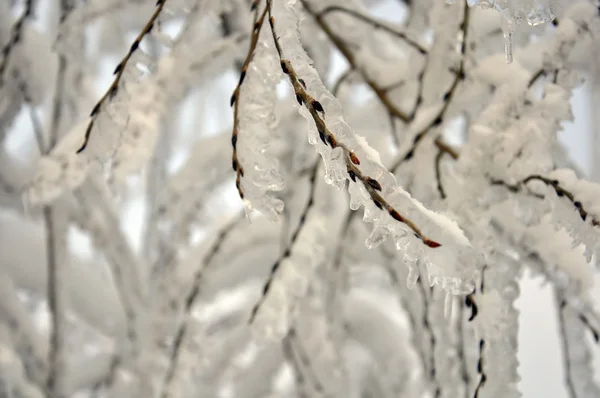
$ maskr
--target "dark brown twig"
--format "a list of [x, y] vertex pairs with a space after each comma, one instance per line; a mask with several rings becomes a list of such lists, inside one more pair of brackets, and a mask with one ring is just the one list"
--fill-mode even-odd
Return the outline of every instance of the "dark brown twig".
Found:
[[[558, 303], [558, 297], [554, 297], [557, 304], [558, 320], [563, 363], [565, 369], [564, 373], [565, 373], [564, 377], [567, 390], [570, 398], [577, 398], [577, 395], [572, 373], [570, 346], [567, 335], [567, 325], [565, 313], [567, 302], [563, 300]], [[556, 296], [559, 292], [554, 292]], [[573, 328], [573, 325], [568, 326]]]
[[435, 160], [435, 169], [437, 185], [438, 191], [442, 199], [446, 199], [446, 194], [442, 184], [441, 171], [441, 161], [444, 154], [450, 155], [454, 160], [458, 159], [458, 152], [447, 144], [445, 143], [438, 137], [434, 142], [438, 150]]
[[154, 12], [146, 24], [131, 45], [129, 50], [125, 56], [117, 66], [113, 73], [114, 73], [115, 77], [108, 89], [96, 104], [90, 114], [90, 120], [87, 126], [83, 143], [76, 153], [80, 153], [86, 148], [90, 138], [95, 121], [105, 102], [113, 99], [116, 95], [118, 91], [120, 82], [126, 67], [133, 54], [139, 47], [142, 40], [152, 29], [162, 11], [167, 0], [157, 0], [156, 7]]
[[[487, 380], [487, 375], [485, 371], [485, 359], [484, 352], [486, 341], [482, 338], [479, 342], [479, 356], [477, 364], [477, 372], [480, 376], [479, 381], [476, 387], [474, 394], [474, 398], [478, 398], [481, 390], [484, 386]], [[470, 319], [468, 320], [471, 321], [477, 314], [477, 306], [474, 299], [476, 292], [473, 292], [471, 295], [467, 296], [467, 305], [471, 306], [473, 311]], [[485, 269], [487, 266], [485, 264], [481, 271], [481, 280], [479, 288], [479, 293], [482, 294], [485, 292]]]
[[303, 210], [298, 223], [283, 254], [276, 261], [271, 268], [269, 276], [263, 288], [261, 297], [257, 304], [253, 307], [249, 321], [249, 323], [252, 323], [270, 288], [276, 273], [283, 261], [291, 256], [291, 251], [297, 240], [301, 231], [305, 225], [306, 220], [308, 213], [314, 204], [316, 188], [316, 180], [317, 172], [321, 161], [317, 161], [313, 167], [310, 177], [310, 191], [308, 200]]
[[252, 37], [247, 55], [242, 67], [239, 81], [231, 97], [230, 103], [234, 108], [234, 116], [232, 136], [231, 141], [233, 149], [232, 158], [232, 167], [236, 174], [236, 185], [240, 198], [244, 200], [244, 193], [241, 186], [241, 179], [244, 175], [244, 169], [238, 158], [237, 148], [237, 144], [239, 132], [239, 98], [242, 84], [244, 80], [255, 49], [258, 42], [259, 36], [262, 29], [263, 23], [267, 13], [267, 6], [258, 18], [258, 6], [259, 0], [255, 0], [252, 4], [252, 9], [255, 12], [254, 17]]
[[[528, 182], [535, 181], [540, 181], [554, 189], [558, 197], [566, 197], [573, 205], [577, 210], [582, 220], [586, 221], [589, 215], [589, 214], [584, 208], [581, 202], [576, 199], [572, 193], [561, 186], [559, 181], [538, 175], [531, 175], [512, 185], [501, 180], [491, 179], [490, 181], [492, 185], [497, 185], [504, 186], [512, 192], [517, 192], [521, 191], [523, 187], [527, 185]], [[591, 222], [593, 226], [600, 226], [600, 222], [595, 218], [591, 216]]]
[[344, 160], [346, 164], [348, 176], [353, 182], [360, 181], [370, 196], [373, 202], [379, 209], [384, 210], [393, 218], [397, 221], [405, 224], [413, 231], [414, 235], [430, 248], [436, 248], [441, 246], [441, 244], [425, 236], [414, 222], [403, 216], [391, 205], [386, 201], [380, 193], [383, 190], [381, 184], [374, 178], [364, 175], [357, 166], [360, 165], [360, 160], [355, 153], [348, 148], [344, 143], [339, 142], [326, 124], [324, 120], [320, 115], [325, 113], [322, 104], [308, 93], [303, 80], [299, 78], [290, 61], [284, 58], [282, 50], [275, 29], [275, 20], [272, 14], [272, 0], [267, 0], [267, 6], [269, 10], [270, 24], [276, 48], [279, 55], [282, 69], [287, 76], [294, 89], [295, 94], [298, 102], [308, 110], [311, 115], [319, 133], [321, 141], [332, 148], [340, 147], [344, 153]]
[[428, 377], [434, 388], [434, 398], [437, 398], [441, 396], [441, 387], [439, 382], [437, 379], [437, 374], [435, 352], [437, 342], [435, 334], [429, 318], [431, 301], [428, 295], [426, 283], [420, 275], [417, 280], [417, 285], [423, 298], [423, 316], [422, 320], [423, 328], [429, 335], [429, 344], [431, 352], [429, 360], [429, 371]]

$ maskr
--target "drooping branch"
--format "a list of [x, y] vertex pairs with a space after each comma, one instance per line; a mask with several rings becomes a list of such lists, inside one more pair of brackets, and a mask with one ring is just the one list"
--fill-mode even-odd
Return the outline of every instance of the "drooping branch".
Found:
[[241, 186], [241, 179], [244, 175], [244, 169], [238, 158], [237, 146], [239, 131], [239, 117], [240, 91], [246, 75], [256, 47], [267, 11], [266, 6], [259, 16], [258, 11], [259, 0], [254, 0], [252, 4], [252, 8], [254, 12], [253, 30], [251, 38], [248, 52], [241, 69], [241, 73], [239, 81], [231, 97], [230, 103], [234, 107], [233, 126], [231, 141], [233, 149], [232, 160], [232, 167], [236, 175], [236, 185], [240, 198], [244, 200], [244, 193]]
[[[577, 211], [583, 221], [587, 221], [589, 214], [580, 201], [576, 199], [573, 193], [562, 187], [558, 180], [549, 178], [539, 175], [530, 175], [517, 182], [516, 184], [510, 184], [504, 181], [496, 179], [491, 179], [490, 182], [493, 185], [498, 185], [503, 186], [512, 192], [520, 192], [525, 189], [528, 183], [532, 181], [538, 181], [542, 182], [547, 186], [553, 189], [556, 193], [558, 197], [564, 197], [568, 199]], [[600, 221], [592, 216], [591, 219], [591, 224], [596, 227], [600, 225]]]
[[424, 46], [413, 39], [406, 33], [395, 29], [381, 21], [377, 20], [355, 10], [336, 5], [332, 5], [325, 8], [318, 13], [319, 17], [324, 17], [329, 14], [337, 12], [347, 14], [376, 28], [385, 31], [391, 35], [399, 38], [423, 55], [427, 54], [428, 50]]
[[406, 225], [413, 231], [415, 236], [428, 246], [434, 248], [441, 246], [441, 244], [425, 236], [414, 222], [400, 214], [380, 193], [383, 190], [381, 184], [374, 178], [364, 175], [362, 171], [357, 167], [361, 162], [357, 155], [352, 151], [342, 142], [337, 140], [321, 115], [325, 115], [325, 110], [319, 101], [312, 97], [308, 92], [304, 82], [297, 74], [291, 62], [284, 57], [275, 28], [275, 19], [272, 14], [272, 1], [266, 1], [269, 11], [270, 23], [275, 45], [281, 61], [281, 67], [293, 86], [297, 101], [308, 110], [318, 130], [320, 139], [325, 145], [329, 145], [333, 149], [340, 147], [344, 153], [343, 159], [346, 165], [348, 176], [353, 182], [360, 181], [370, 196], [373, 202], [379, 209], [384, 210], [395, 220]]
[[296, 243], [300, 235], [300, 233], [305, 226], [307, 215], [314, 205], [315, 195], [317, 185], [316, 180], [317, 173], [319, 168], [320, 162], [316, 162], [310, 175], [310, 190], [307, 202], [303, 209], [298, 223], [289, 241], [285, 250], [279, 259], [272, 265], [267, 281], [263, 287], [261, 299], [259, 301], [253, 308], [250, 316], [249, 323], [252, 324], [272, 285], [275, 276], [283, 262], [292, 255], [292, 249]]
[[144, 37], [151, 32], [163, 9], [168, 0], [157, 0], [155, 10], [141, 31], [137, 36], [131, 45], [127, 53], [117, 66], [114, 71], [115, 78], [107, 90], [93, 108], [90, 114], [90, 120], [87, 125], [83, 143], [76, 153], [80, 153], [86, 149], [94, 126], [95, 121], [101, 111], [102, 106], [108, 101], [112, 100], [116, 95], [119, 89], [119, 84], [130, 59], [139, 47]]
[[[411, 159], [414, 155], [417, 148], [427, 134], [435, 128], [442, 125], [447, 112], [457, 92], [461, 82], [465, 79], [465, 66], [467, 55], [467, 51], [469, 36], [469, 31], [470, 9], [466, 2], [464, 8], [463, 20], [461, 21], [460, 28], [462, 35], [460, 50], [460, 60], [458, 68], [454, 72], [454, 78], [452, 83], [448, 90], [443, 94], [443, 104], [441, 108], [430, 120], [413, 138], [413, 143], [406, 153], [398, 157], [392, 164], [390, 169], [393, 173], [399, 168], [402, 163]], [[417, 108], [419, 105], [419, 98], [417, 101]]]

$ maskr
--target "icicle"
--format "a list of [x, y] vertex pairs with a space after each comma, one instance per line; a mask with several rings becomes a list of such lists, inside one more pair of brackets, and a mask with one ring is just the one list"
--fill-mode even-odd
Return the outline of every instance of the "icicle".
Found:
[[419, 277], [419, 273], [417, 268], [415, 267], [417, 266], [409, 266], [409, 273], [407, 279], [407, 287], [412, 290], [416, 285], [416, 283]]
[[444, 304], [444, 318], [449, 320], [452, 316], [454, 303], [454, 295], [449, 292], [446, 292]]
[[505, 50], [506, 62], [508, 63], [512, 63], [513, 61], [513, 31], [511, 30], [504, 30], [503, 34], [505, 42]]

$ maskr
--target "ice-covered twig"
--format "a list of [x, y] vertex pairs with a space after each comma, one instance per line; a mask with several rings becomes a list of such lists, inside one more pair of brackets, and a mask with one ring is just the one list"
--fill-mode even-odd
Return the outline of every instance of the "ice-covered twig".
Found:
[[[485, 360], [484, 349], [486, 343], [483, 336], [479, 336], [478, 345], [478, 349], [477, 372], [479, 376], [479, 379], [477, 383], [473, 398], [478, 398], [481, 390], [487, 381], [487, 377], [485, 365]], [[474, 292], [466, 297], [466, 305], [471, 308], [472, 312], [469, 321], [474, 320], [478, 312], [478, 308], [475, 299], [476, 290]], [[479, 288], [479, 295], [485, 294], [485, 267], [481, 272], [481, 278]]]
[[[471, 290], [472, 277], [481, 263], [481, 254], [474, 249], [460, 228], [452, 221], [427, 209], [398, 186], [393, 175], [382, 166], [378, 153], [368, 146], [364, 139], [355, 135], [345, 122], [338, 103], [324, 87], [298, 41], [296, 32], [290, 28], [284, 34], [276, 29], [276, 21], [271, 11], [270, 22], [276, 48], [280, 56], [282, 70], [288, 77], [301, 107], [301, 114], [316, 127], [316, 132], [310, 127], [309, 142], [317, 147], [326, 163], [326, 182], [341, 189], [348, 180], [351, 195], [350, 206], [353, 211], [365, 205], [365, 221], [377, 223], [367, 243], [369, 247], [376, 247], [392, 232], [397, 240], [402, 235], [409, 239], [414, 236], [425, 245], [415, 249], [424, 251], [431, 262], [427, 267], [431, 284], [439, 283], [449, 291], [455, 292]], [[464, 259], [461, 263], [445, 264], [444, 268], [434, 260], [442, 251], [445, 244], [450, 248], [459, 252], [458, 256]], [[280, 16], [284, 26], [297, 23], [298, 15], [292, 16], [290, 11], [296, 11], [288, 7]], [[327, 113], [322, 103], [308, 92], [308, 84], [316, 91], [331, 113]], [[409, 241], [396, 240], [399, 251]], [[401, 215], [396, 207], [401, 207], [406, 210], [407, 216]], [[300, 68], [304, 76], [300, 77], [295, 68]], [[271, 10], [274, 2], [267, 2]], [[366, 174], [376, 175], [377, 179]]]
[[436, 337], [432, 325], [432, 320], [430, 316], [432, 301], [430, 297], [431, 290], [428, 295], [426, 283], [422, 277], [417, 278], [416, 285], [420, 292], [420, 296], [423, 298], [422, 329], [427, 333], [429, 338], [428, 345], [429, 358], [423, 358], [424, 364], [426, 364], [425, 369], [428, 370], [426, 375], [433, 388], [433, 396], [437, 398], [440, 397], [442, 387], [437, 378], [438, 369], [436, 367], [436, 358], [435, 354], [436, 348]]
[[[441, 244], [425, 236], [417, 225], [409, 219], [402, 216], [392, 205], [387, 202], [379, 192], [382, 192], [382, 185], [375, 179], [365, 175], [357, 166], [362, 163], [355, 153], [343, 143], [337, 140], [321, 116], [325, 111], [321, 103], [309, 94], [302, 83], [303, 81], [296, 73], [290, 61], [285, 59], [281, 48], [279, 44], [277, 34], [274, 28], [275, 19], [270, 14], [270, 19], [273, 35], [279, 55], [280, 55], [282, 69], [289, 78], [293, 86], [298, 102], [305, 107], [310, 113], [317, 127], [321, 141], [333, 149], [340, 148], [343, 150], [343, 159], [346, 165], [349, 177], [354, 183], [358, 179], [367, 191], [373, 202], [379, 209], [384, 210], [394, 219], [399, 222], [406, 224], [423, 243], [432, 248], [438, 248]], [[268, 1], [269, 10], [271, 10], [272, 1]]]
[[[48, 358], [48, 372], [45, 387], [47, 395], [59, 397], [63, 395], [66, 387], [66, 345], [67, 339], [65, 331], [66, 306], [66, 291], [64, 287], [66, 278], [67, 238], [68, 223], [66, 203], [58, 203], [52, 206], [46, 205], [43, 210], [43, 215], [46, 237], [47, 263], [47, 299], [51, 322]], [[62, 132], [60, 127], [63, 120], [64, 97], [67, 72], [67, 63], [64, 57], [60, 55], [57, 76], [57, 86], [53, 102], [51, 117], [51, 124], [48, 136], [48, 147], [44, 150], [49, 152], [53, 150]], [[59, 25], [63, 23], [71, 8], [67, 2], [60, 2]]]
[[[470, 9], [465, 2], [463, 18], [460, 25], [460, 29], [462, 32], [462, 36], [460, 44], [460, 59], [458, 68], [453, 71], [454, 77], [452, 84], [442, 97], [443, 104], [440, 110], [435, 113], [428, 123], [423, 127], [419, 129], [413, 140], [413, 143], [406, 153], [398, 157], [392, 164], [390, 169], [393, 173], [399, 168], [402, 163], [412, 158], [417, 148], [422, 141], [426, 134], [436, 127], [440, 126], [444, 122], [444, 118], [458, 90], [459, 85], [465, 78], [465, 64], [467, 55]], [[418, 107], [422, 98], [419, 96], [416, 107]]]
[[119, 88], [119, 84], [127, 66], [129, 61], [134, 53], [139, 47], [142, 40], [152, 29], [168, 0], [157, 0], [155, 10], [148, 21], [131, 45], [129, 50], [123, 59], [118, 64], [114, 71], [115, 77], [108, 89], [93, 108], [90, 114], [90, 119], [87, 125], [85, 133], [84, 141], [76, 153], [81, 153], [86, 148], [94, 126], [94, 123], [99, 114], [104, 103], [115, 97]]
[[[293, 254], [292, 250], [296, 244], [301, 233], [306, 224], [307, 216], [309, 212], [313, 207], [316, 188], [316, 178], [320, 163], [321, 162], [316, 162], [312, 170], [310, 177], [310, 188], [309, 197], [300, 217], [299, 223], [296, 227], [284, 252], [280, 258], [275, 262], [271, 268], [267, 281], [263, 288], [262, 295], [259, 301], [252, 310], [249, 323], [253, 324], [265, 301], [269, 298], [271, 289], [276, 277], [280, 274], [285, 275], [288, 271], [279, 269], [283, 266], [289, 266], [288, 262]], [[308, 280], [302, 282], [308, 284]]]
[[21, 39], [22, 31], [27, 19], [33, 16], [33, 12], [34, 0], [26, 0], [24, 6], [24, 10], [12, 27], [9, 40], [2, 48], [0, 54], [0, 91], [6, 78], [5, 74], [10, 58], [12, 52], [18, 44]]
[[252, 2], [252, 7], [254, 11], [254, 16], [253, 29], [248, 52], [243, 64], [239, 81], [231, 97], [230, 103], [234, 107], [233, 124], [233, 128], [231, 142], [233, 148], [232, 161], [232, 167], [236, 175], [236, 187], [241, 199], [244, 199], [244, 192], [241, 185], [241, 179], [244, 175], [244, 168], [238, 158], [237, 146], [240, 124], [239, 117], [240, 91], [248, 71], [248, 67], [253, 57], [267, 11], [267, 7], [258, 15], [258, 7], [259, 1], [257, 0]]
[[48, 356], [48, 373], [46, 383], [46, 390], [50, 396], [60, 397], [63, 393], [66, 374], [65, 370], [66, 338], [64, 330], [66, 312], [64, 282], [67, 278], [65, 266], [66, 248], [66, 238], [67, 228], [65, 210], [61, 204], [44, 208], [44, 219], [46, 230], [47, 263], [48, 275], [47, 286], [48, 306], [51, 318], [50, 342]]
[[161, 397], [167, 397], [176, 374], [183, 343], [185, 339], [188, 327], [189, 319], [192, 308], [199, 294], [202, 281], [207, 268], [211, 263], [213, 259], [220, 250], [227, 237], [243, 219], [243, 213], [235, 217], [220, 230], [217, 237], [198, 267], [195, 271], [191, 288], [184, 298], [183, 316], [175, 332], [168, 365], [163, 382]]
[[38, 386], [42, 386], [47, 372], [47, 362], [46, 358], [48, 347], [47, 343], [36, 329], [36, 326], [26, 308], [20, 300], [18, 296], [18, 292], [9, 276], [5, 274], [0, 274], [0, 321], [6, 324], [8, 330], [11, 334], [16, 353], [21, 357], [27, 377]]
[[290, 358], [295, 369], [298, 385], [299, 391], [313, 390], [317, 397], [325, 396], [325, 389], [312, 365], [310, 356], [305, 351], [303, 346], [296, 333], [295, 329], [292, 328], [285, 338], [283, 343], [286, 350], [289, 350]]
[[[126, 318], [126, 335], [119, 336], [120, 342], [129, 344], [130, 351], [138, 341], [138, 322], [143, 312], [142, 303], [143, 303], [140, 274], [142, 270], [142, 266], [138, 257], [127, 243], [127, 239], [121, 228], [118, 215], [111, 205], [110, 199], [99, 181], [95, 178], [91, 178], [75, 192], [75, 196], [78, 200], [80, 208], [80, 213], [75, 213], [72, 217], [83, 230], [89, 232], [96, 248], [104, 254], [107, 260], [112, 279], [118, 299], [124, 311]], [[119, 354], [127, 356], [123, 351]]]

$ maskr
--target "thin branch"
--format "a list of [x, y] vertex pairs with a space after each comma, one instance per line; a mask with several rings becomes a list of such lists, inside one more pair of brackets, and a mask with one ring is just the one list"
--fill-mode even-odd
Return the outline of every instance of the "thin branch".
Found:
[[157, 0], [156, 7], [154, 12], [141, 31], [131, 45], [129, 50], [113, 72], [115, 77], [108, 89], [93, 108], [90, 114], [90, 120], [87, 126], [83, 143], [76, 153], [81, 153], [87, 146], [95, 121], [99, 114], [104, 103], [113, 99], [116, 95], [118, 91], [120, 82], [126, 67], [133, 54], [139, 47], [142, 40], [152, 29], [162, 11], [167, 0]]
[[435, 117], [414, 137], [412, 146], [406, 153], [398, 158], [393, 164], [390, 170], [394, 172], [399, 168], [401, 164], [413, 157], [418, 146], [422, 141], [426, 134], [436, 127], [441, 126], [451, 103], [456, 95], [459, 84], [465, 79], [465, 63], [467, 55], [468, 34], [470, 17], [470, 10], [466, 2], [465, 4], [463, 20], [461, 23], [460, 28], [463, 33], [462, 37], [460, 53], [461, 55], [458, 69], [455, 73], [454, 79], [452, 84], [448, 90], [443, 96], [444, 103], [442, 107]]
[[459, 159], [459, 154], [457, 150], [448, 144], [443, 141], [439, 136], [438, 138], [436, 138], [434, 142], [439, 151], [445, 153], [449, 155], [455, 160]]
[[460, 370], [461, 378], [465, 386], [465, 398], [468, 398], [469, 393], [468, 391], [471, 380], [468, 370], [467, 361], [465, 350], [465, 329], [464, 320], [465, 304], [461, 303], [459, 307], [459, 312], [457, 328], [458, 339], [457, 346], [457, 356], [460, 363]]
[[348, 148], [345, 144], [338, 142], [334, 135], [326, 124], [324, 120], [320, 115], [325, 113], [322, 104], [309, 94], [304, 86], [304, 81], [299, 78], [293, 67], [291, 62], [283, 57], [283, 53], [275, 29], [275, 20], [272, 14], [272, 0], [267, 0], [267, 4], [269, 11], [271, 29], [283, 72], [287, 75], [294, 89], [298, 102], [308, 110], [312, 117], [318, 130], [321, 141], [333, 149], [337, 147], [342, 148], [349, 178], [353, 181], [360, 180], [370, 196], [373, 202], [379, 209], [387, 211], [389, 215], [397, 221], [406, 224], [423, 243], [431, 248], [436, 248], [441, 246], [441, 244], [426, 237], [414, 222], [403, 216], [391, 205], [386, 201], [380, 193], [382, 190], [381, 184], [374, 178], [364, 175], [357, 166], [360, 165], [360, 160], [355, 153]]
[[[63, 390], [66, 377], [66, 372], [64, 360], [66, 339], [64, 335], [64, 310], [65, 304], [61, 295], [63, 288], [62, 284], [65, 276], [62, 271], [66, 265], [64, 253], [66, 249], [66, 220], [62, 219], [58, 206], [45, 206], [43, 211], [46, 235], [47, 265], [47, 289], [48, 305], [51, 321], [50, 340], [48, 356], [48, 373], [46, 383], [46, 391], [49, 398], [58, 398], [63, 396]], [[60, 133], [60, 126], [63, 116], [65, 81], [67, 69], [67, 62], [64, 54], [59, 54], [59, 60], [56, 83], [55, 93], [52, 106], [51, 123], [48, 142], [47, 152], [51, 151], [57, 143]], [[72, 8], [69, 0], [61, 0], [60, 7], [59, 24], [62, 24]]]
[[293, 349], [292, 342], [290, 334], [293, 330], [293, 328], [283, 340], [282, 343], [282, 348], [285, 358], [290, 362], [292, 366], [294, 371], [296, 392], [299, 398], [309, 398], [305, 390], [305, 384], [306, 382], [302, 373], [302, 365], [300, 362]]
[[332, 93], [336, 98], [342, 86], [351, 76], [354, 72], [354, 69], [350, 68], [348, 68], [337, 80], [333, 87], [332, 92]]
[[254, 16], [253, 29], [249, 49], [245, 60], [242, 67], [239, 81], [231, 97], [230, 103], [234, 107], [233, 128], [231, 141], [233, 149], [232, 158], [232, 167], [236, 175], [236, 185], [240, 198], [244, 200], [244, 193], [241, 186], [241, 179], [244, 174], [244, 169], [238, 158], [237, 149], [237, 144], [239, 132], [239, 103], [241, 87], [246, 76], [248, 67], [252, 59], [267, 12], [266, 6], [258, 18], [258, 6], [259, 0], [255, 0], [252, 4], [252, 8], [255, 12]]
[[313, 208], [316, 189], [316, 179], [317, 173], [320, 163], [318, 160], [313, 167], [310, 177], [310, 191], [308, 200], [301, 214], [300, 219], [284, 252], [273, 265], [270, 270], [270, 274], [263, 288], [261, 297], [257, 304], [253, 307], [249, 321], [250, 325], [252, 323], [270, 288], [275, 275], [281, 264], [284, 260], [291, 256], [291, 251], [297, 240], [301, 231], [305, 225], [306, 219], [309, 212]]
[[[531, 175], [514, 184], [510, 184], [504, 181], [496, 179], [491, 179], [490, 181], [492, 185], [497, 185], [504, 186], [512, 192], [519, 192], [526, 186], [528, 182], [535, 181], [540, 181], [553, 189], [559, 197], [566, 197], [573, 205], [577, 210], [582, 220], [586, 221], [589, 215], [583, 206], [581, 202], [576, 199], [572, 193], [561, 186], [559, 181], [538, 175]], [[592, 216], [591, 219], [592, 226], [600, 226], [600, 221]]]
[[422, 45], [415, 40], [411, 39], [405, 32], [398, 31], [381, 21], [374, 19], [355, 10], [336, 5], [332, 5], [325, 8], [318, 13], [319, 17], [324, 17], [331, 13], [337, 12], [344, 13], [362, 21], [378, 29], [384, 30], [384, 31], [405, 41], [410, 46], [417, 50], [419, 53], [424, 55], [428, 53], [428, 50]]
[[[567, 306], [567, 302], [563, 300], [559, 301], [556, 290], [555, 293], [555, 298], [558, 315], [559, 330], [560, 336], [563, 364], [564, 365], [565, 381], [566, 387], [570, 398], [578, 398], [572, 373], [570, 348], [568, 340], [566, 328], [565, 309]], [[573, 325], [569, 326], [573, 328]]]
[[430, 301], [428, 298], [427, 290], [425, 284], [426, 283], [423, 278], [419, 276], [417, 280], [417, 285], [423, 298], [423, 317], [422, 319], [423, 329], [429, 333], [429, 346], [431, 353], [429, 360], [429, 368], [428, 377], [434, 388], [434, 397], [439, 398], [441, 395], [441, 386], [436, 376], [436, 362], [435, 358], [436, 340], [435, 334], [430, 322], [429, 316], [430, 308]]
[[9, 41], [2, 47], [1, 52], [2, 59], [0, 61], [0, 87], [1, 89], [5, 79], [4, 75], [8, 66], [11, 54], [14, 50], [21, 39], [23, 28], [27, 19], [33, 16], [34, 0], [26, 0], [25, 3], [24, 10], [11, 29]]
[[238, 224], [245, 219], [245, 214], [241, 212], [236, 216], [220, 230], [214, 242], [202, 260], [195, 273], [190, 291], [185, 295], [182, 320], [176, 330], [168, 366], [163, 382], [162, 393], [159, 395], [164, 398], [169, 396], [169, 391], [173, 382], [179, 363], [179, 359], [183, 345], [187, 332], [189, 315], [196, 300], [200, 292], [200, 286], [204, 279], [205, 272], [216, 255], [220, 252], [221, 248], [229, 234], [234, 231]]
[[338, 49], [344, 56], [352, 69], [359, 71], [363, 79], [370, 87], [377, 96], [381, 102], [388, 110], [393, 115], [406, 123], [410, 121], [409, 116], [396, 107], [393, 102], [387, 95], [386, 91], [378, 85], [375, 81], [368, 77], [365, 71], [357, 65], [355, 57], [345, 42], [337, 35], [333, 31], [322, 14], [316, 13], [308, 3], [306, 0], [301, 0], [301, 2], [308, 13], [314, 18], [316, 22]]
[[46, 383], [46, 390], [50, 398], [55, 398], [62, 397], [62, 391], [65, 374], [65, 365], [63, 356], [65, 351], [64, 322], [64, 303], [61, 297], [62, 284], [64, 277], [61, 273], [61, 269], [66, 265], [62, 263], [64, 256], [61, 256], [60, 251], [64, 250], [63, 243], [60, 236], [65, 232], [60, 226], [61, 220], [56, 208], [47, 206], [43, 211], [45, 223], [46, 233], [47, 267], [47, 286], [48, 306], [51, 317], [51, 322], [50, 339], [48, 357], [48, 373]]
[[[482, 337], [479, 341], [479, 356], [477, 364], [477, 372], [480, 376], [479, 381], [476, 387], [474, 394], [474, 398], [478, 398], [481, 390], [484, 386], [487, 380], [487, 375], [485, 371], [485, 360], [484, 351], [486, 343]], [[474, 292], [467, 296], [466, 302], [467, 306], [471, 306], [473, 311], [469, 320], [470, 321], [474, 319], [477, 314], [477, 306], [474, 299], [476, 292]], [[487, 266], [485, 264], [481, 271], [481, 277], [479, 289], [479, 294], [484, 294], [485, 290], [485, 269]]]
[[446, 194], [442, 184], [441, 171], [441, 160], [444, 154], [444, 152], [438, 149], [438, 152], [435, 158], [435, 172], [438, 192], [441, 198], [442, 199], [446, 199]]
[[441, 160], [444, 154], [449, 154], [454, 160], [458, 159], [458, 152], [447, 144], [445, 143], [438, 137], [434, 142], [438, 150], [435, 160], [435, 169], [437, 185], [438, 191], [442, 199], [446, 199], [446, 194], [443, 187], [442, 183], [441, 174]]
[[480, 376], [480, 378], [475, 390], [474, 394], [474, 398], [478, 398], [481, 390], [485, 384], [487, 380], [487, 376], [485, 372], [484, 365], [484, 358], [485, 360], [484, 354], [485, 342], [482, 338], [479, 342], [479, 357], [477, 366], [477, 370]]
[[290, 353], [294, 361], [295, 369], [299, 374], [299, 379], [303, 381], [307, 381], [300, 372], [304, 369], [304, 373], [308, 375], [315, 392], [318, 395], [324, 394], [325, 390], [316, 373], [319, 373], [312, 370], [310, 357], [304, 348], [301, 341], [294, 328], [292, 328], [284, 340], [284, 344], [289, 344]]

